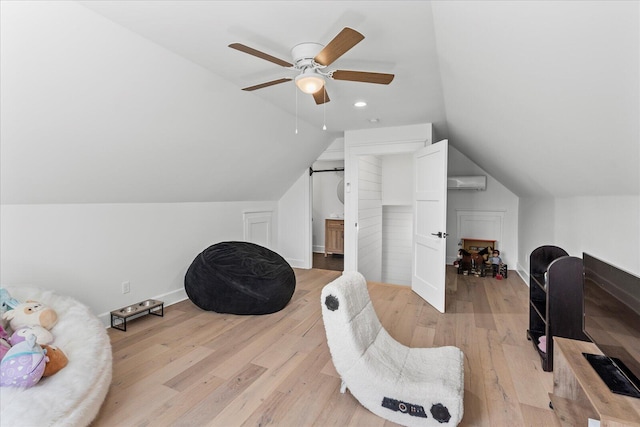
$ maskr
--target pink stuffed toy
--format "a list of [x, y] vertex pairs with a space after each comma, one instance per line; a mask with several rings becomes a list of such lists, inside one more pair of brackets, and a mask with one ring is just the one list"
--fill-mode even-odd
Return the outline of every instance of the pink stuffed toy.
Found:
[[0, 326], [0, 361], [2, 360], [11, 347], [10, 343], [9, 342], [9, 337], [7, 333], [1, 325]]

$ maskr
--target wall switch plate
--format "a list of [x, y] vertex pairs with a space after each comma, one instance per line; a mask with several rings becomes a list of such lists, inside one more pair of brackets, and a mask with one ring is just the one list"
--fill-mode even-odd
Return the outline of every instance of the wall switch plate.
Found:
[[130, 292], [130, 282], [128, 281], [124, 281], [126, 282], [122, 282], [122, 293], [125, 294]]

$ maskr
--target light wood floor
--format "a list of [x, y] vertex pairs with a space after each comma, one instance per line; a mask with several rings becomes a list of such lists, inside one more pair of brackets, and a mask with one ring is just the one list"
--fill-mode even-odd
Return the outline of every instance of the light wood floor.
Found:
[[[146, 316], [130, 322], [127, 332], [109, 330], [113, 348], [113, 380], [109, 393], [93, 426], [320, 426], [395, 426], [365, 410], [349, 393], [339, 394], [340, 381], [332, 365], [321, 316], [320, 293], [323, 286], [341, 273], [333, 270], [296, 270], [297, 288], [291, 303], [282, 311], [267, 316], [235, 316], [203, 311], [187, 300], [166, 308], [164, 317]], [[404, 286], [370, 283], [369, 288], [378, 316], [391, 335], [404, 344], [418, 347], [457, 345], [465, 353], [465, 411], [462, 426], [560, 426], [549, 408], [548, 392], [552, 390], [552, 374], [542, 371], [538, 357], [526, 336], [528, 313], [528, 288], [513, 271], [506, 280], [457, 275], [451, 267], [447, 273], [447, 314], [440, 314]]]

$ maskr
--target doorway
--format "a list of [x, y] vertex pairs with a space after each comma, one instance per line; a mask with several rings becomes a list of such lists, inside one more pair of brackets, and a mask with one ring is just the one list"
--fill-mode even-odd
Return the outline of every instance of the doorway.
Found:
[[[431, 143], [430, 138], [422, 137], [400, 140], [400, 142], [375, 143], [364, 145], [356, 145], [345, 151], [345, 270], [362, 272], [361, 263], [361, 250], [367, 251], [372, 248], [367, 248], [367, 242], [359, 239], [362, 230], [370, 224], [369, 220], [359, 224], [359, 219], [368, 216], [366, 211], [373, 204], [379, 204], [381, 210], [382, 202], [373, 202], [366, 201], [360, 202], [361, 197], [360, 188], [365, 196], [367, 188], [371, 188], [371, 184], [367, 182], [367, 172], [360, 173], [360, 169], [365, 166], [361, 163], [371, 163], [373, 158], [381, 158], [385, 156], [403, 155], [410, 156], [426, 145]], [[382, 181], [380, 176], [380, 193], [382, 186]], [[411, 183], [406, 190], [411, 191]], [[366, 279], [372, 280], [365, 274]], [[380, 228], [382, 223], [380, 217]], [[367, 257], [366, 253], [362, 256]]]
[[[363, 252], [371, 251], [358, 236], [369, 226], [368, 213], [363, 211], [382, 203], [378, 201], [371, 203], [359, 192], [376, 191], [365, 179], [368, 172], [363, 166], [361, 160], [368, 163], [371, 158], [391, 154], [412, 153], [415, 165], [412, 182], [412, 200], [414, 220], [411, 255], [412, 259], [411, 284], [413, 290], [440, 311], [444, 313], [446, 252], [446, 207], [447, 161], [448, 141], [444, 140], [432, 145], [431, 124], [353, 131], [345, 131], [345, 270], [362, 272], [366, 279], [375, 281], [375, 273], [367, 273], [368, 266], [362, 262]], [[381, 259], [374, 255], [373, 259]]]
[[358, 230], [357, 237], [358, 259], [358, 269], [368, 280], [399, 285], [411, 285], [413, 214], [412, 200], [413, 168], [413, 153], [407, 153], [376, 155], [362, 155], [358, 157]]
[[312, 268], [340, 271], [344, 271], [344, 240], [343, 236], [344, 220], [344, 160], [318, 160], [311, 166], [312, 206]]

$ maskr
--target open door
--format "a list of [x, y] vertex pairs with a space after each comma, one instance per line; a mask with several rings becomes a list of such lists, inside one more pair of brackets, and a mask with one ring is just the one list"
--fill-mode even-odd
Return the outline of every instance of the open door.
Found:
[[412, 289], [435, 308], [444, 314], [445, 308], [446, 248], [447, 179], [448, 140], [444, 140], [418, 150], [414, 156], [414, 219], [413, 240]]

